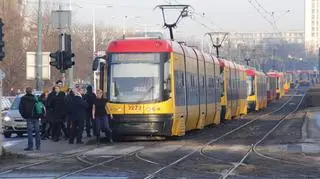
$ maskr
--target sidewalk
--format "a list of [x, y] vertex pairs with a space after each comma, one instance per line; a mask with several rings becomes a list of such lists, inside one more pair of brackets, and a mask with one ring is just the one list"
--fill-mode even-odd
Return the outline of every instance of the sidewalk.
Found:
[[93, 137], [89, 138], [85, 137], [83, 138], [84, 144], [69, 144], [68, 140], [64, 140], [64, 139], [57, 142], [53, 142], [52, 140], [41, 140], [41, 149], [40, 151], [36, 150], [30, 151], [24, 151], [24, 149], [27, 145], [27, 138], [21, 138], [21, 140], [18, 140], [12, 141], [12, 145], [4, 145], [4, 148], [8, 151], [17, 154], [19, 154], [31, 157], [48, 157], [52, 155], [61, 154], [71, 154], [79, 152], [85, 151], [93, 147], [95, 145], [87, 145], [88, 143], [92, 143], [91, 141], [96, 139]]
[[309, 108], [306, 110], [307, 112], [306, 120], [305, 120], [302, 131], [304, 140], [306, 140], [310, 142], [315, 141], [320, 141], [320, 107], [315, 107], [313, 108]]

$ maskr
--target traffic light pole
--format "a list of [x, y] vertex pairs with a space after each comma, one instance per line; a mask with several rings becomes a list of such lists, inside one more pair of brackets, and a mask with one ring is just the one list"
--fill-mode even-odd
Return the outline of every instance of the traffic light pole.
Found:
[[[60, 51], [65, 51], [65, 36], [62, 32], [62, 30], [60, 30], [61, 34], [59, 35], [60, 39], [60, 44], [59, 42], [60, 46]], [[61, 74], [61, 79], [63, 82], [64, 85], [65, 83], [65, 70], [63, 68], [63, 64], [64, 60], [61, 60], [62, 64], [61, 62], [62, 69], [60, 70]], [[61, 55], [61, 59], [63, 59], [63, 56], [61, 52], [62, 57]]]
[[[75, 66], [73, 66], [73, 67], [68, 69], [68, 82], [69, 88], [72, 88], [73, 82], [74, 81], [73, 78], [74, 70]], [[69, 9], [72, 13], [72, 9], [71, 0], [69, 0]], [[69, 32], [71, 32], [70, 27], [69, 28]]]
[[41, 91], [43, 86], [42, 83], [42, 1], [40, 0], [38, 0], [38, 35], [37, 33], [38, 43], [36, 57], [36, 89], [40, 91]]
[[[73, 83], [73, 69], [72, 69], [75, 63], [73, 59], [74, 55], [75, 56], [72, 52], [72, 50], [71, 35], [65, 33], [66, 29], [68, 27], [70, 32], [71, 7], [70, 10], [63, 10], [61, 9], [61, 5], [59, 5], [59, 10], [55, 11], [52, 11], [53, 23], [54, 26], [58, 29], [59, 29], [59, 49], [55, 52], [50, 53], [50, 56], [52, 60], [50, 63], [51, 66], [56, 67], [56, 69], [60, 70], [61, 76], [61, 80], [62, 80], [64, 84], [66, 84], [65, 71], [69, 69], [69, 78], [68, 83], [69, 87], [72, 87]], [[67, 25], [63, 22], [68, 21]]]

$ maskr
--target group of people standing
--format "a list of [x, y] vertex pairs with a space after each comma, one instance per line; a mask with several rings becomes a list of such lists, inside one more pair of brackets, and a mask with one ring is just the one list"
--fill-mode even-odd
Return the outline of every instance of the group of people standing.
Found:
[[[51, 92], [45, 90], [38, 99], [44, 105], [44, 111], [42, 115], [36, 116], [25, 114], [25, 111], [31, 110], [25, 104], [26, 101], [31, 101], [28, 105], [32, 105], [32, 99], [35, 98], [29, 88], [26, 89], [26, 95], [22, 97], [19, 109], [21, 116], [26, 119], [28, 124], [28, 131], [30, 122], [30, 130], [35, 130], [36, 148], [40, 150], [40, 135], [42, 140], [51, 139], [56, 142], [60, 140], [64, 136], [72, 145], [75, 141], [78, 144], [83, 144], [82, 135], [83, 137], [84, 127], [88, 137], [92, 137], [91, 132], [96, 136], [97, 144], [100, 144], [100, 135], [101, 131], [105, 132], [110, 142], [113, 142], [112, 137], [112, 132], [109, 125], [108, 115], [112, 118], [114, 117], [109, 112], [107, 106], [107, 101], [103, 96], [103, 90], [97, 90], [95, 95], [91, 86], [87, 86], [86, 91], [78, 85], [75, 85], [72, 89], [68, 89], [68, 92], [63, 91], [63, 81], [58, 80], [53, 88]], [[32, 139], [32, 131], [28, 133], [28, 147], [24, 150], [32, 150], [33, 146]], [[38, 125], [34, 123], [35, 119], [41, 118], [41, 132], [37, 131], [37, 128], [39, 131], [39, 123]], [[37, 102], [34, 101], [33, 106]], [[29, 137], [29, 133], [30, 133], [31, 137]]]

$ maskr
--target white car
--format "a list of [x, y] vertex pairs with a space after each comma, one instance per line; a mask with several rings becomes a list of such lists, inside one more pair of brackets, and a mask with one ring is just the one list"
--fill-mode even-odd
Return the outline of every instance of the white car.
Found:
[[[4, 115], [3, 119], [2, 120], [2, 132], [5, 138], [10, 138], [13, 133], [15, 133], [19, 136], [23, 136], [23, 134], [27, 133], [27, 124], [26, 120], [22, 118], [19, 112], [19, 106], [21, 98], [24, 94], [17, 95], [14, 101], [9, 109]], [[35, 93], [36, 96], [40, 96], [40, 93]]]

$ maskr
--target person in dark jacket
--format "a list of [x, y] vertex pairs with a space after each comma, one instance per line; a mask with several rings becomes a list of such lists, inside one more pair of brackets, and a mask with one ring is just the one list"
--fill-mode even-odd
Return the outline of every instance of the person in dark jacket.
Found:
[[[41, 116], [41, 139], [44, 140], [49, 139], [49, 135], [51, 130], [52, 125], [51, 124], [47, 118], [47, 113], [43, 113], [45, 114]], [[39, 101], [43, 103], [46, 108], [47, 108], [48, 91], [45, 91], [40, 95], [39, 100]]]
[[48, 95], [46, 106], [46, 119], [51, 125], [50, 131], [49, 132], [49, 136], [53, 137], [52, 136], [52, 132], [53, 133], [52, 129], [54, 120], [53, 112], [52, 103], [56, 93], [55, 91], [55, 87], [53, 87], [51, 92]]
[[27, 120], [27, 124], [28, 142], [28, 147], [23, 150], [28, 151], [34, 150], [33, 149], [33, 131], [35, 131], [35, 135], [36, 149], [39, 150], [40, 150], [40, 137], [39, 120], [40, 116], [38, 116], [34, 113], [34, 109], [36, 102], [35, 96], [32, 94], [32, 90], [33, 91], [31, 87], [27, 87], [29, 88], [26, 88], [26, 95], [23, 96], [19, 104], [19, 111], [22, 117]]
[[87, 92], [84, 97], [88, 105], [87, 115], [86, 122], [86, 128], [87, 136], [90, 137], [91, 137], [91, 133], [90, 132], [91, 128], [93, 129], [93, 133], [96, 137], [95, 127], [95, 123], [93, 122], [92, 113], [93, 104], [95, 99], [96, 99], [96, 95], [93, 92], [92, 86], [90, 85], [88, 85], [86, 89], [87, 91]]
[[73, 122], [72, 118], [71, 107], [72, 98], [74, 95], [73, 91], [71, 90], [73, 89], [69, 89], [68, 92], [68, 93], [65, 100], [66, 100], [66, 106], [67, 112], [66, 116], [67, 126], [67, 132], [70, 140], [71, 134], [72, 130], [71, 132], [72, 120]]
[[53, 125], [52, 130], [52, 137], [53, 141], [59, 141], [60, 139], [61, 132], [62, 128], [61, 127], [61, 123], [65, 120], [66, 112], [65, 97], [65, 93], [60, 91], [60, 87], [56, 86], [55, 87], [55, 91], [52, 96], [48, 99], [48, 105], [50, 109], [51, 110], [52, 110]]
[[113, 116], [110, 112], [107, 105], [107, 101], [103, 96], [103, 91], [101, 90], [97, 90], [96, 94], [96, 98], [94, 101], [92, 111], [92, 116], [96, 124], [96, 138], [98, 146], [100, 143], [100, 134], [101, 130], [105, 132], [106, 135], [109, 139], [110, 143], [113, 143], [112, 135], [112, 131], [109, 124], [109, 120], [107, 115], [109, 114], [112, 119], [113, 117]]
[[74, 96], [71, 97], [71, 103], [69, 103], [70, 117], [72, 119], [71, 132], [72, 130], [71, 135], [69, 141], [70, 144], [73, 144], [75, 137], [77, 140], [77, 144], [83, 144], [82, 137], [84, 123], [86, 116], [88, 105], [86, 101], [82, 98], [79, 88], [74, 88], [73, 90]]

